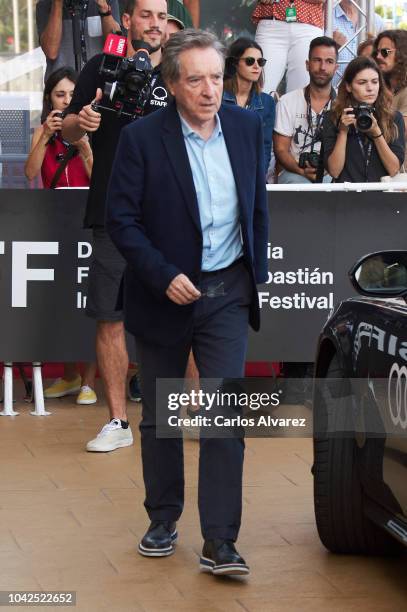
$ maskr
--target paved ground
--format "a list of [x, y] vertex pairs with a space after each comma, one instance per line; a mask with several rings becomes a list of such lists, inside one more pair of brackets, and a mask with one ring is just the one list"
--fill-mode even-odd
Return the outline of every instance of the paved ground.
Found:
[[197, 441], [189, 440], [184, 444], [187, 486], [185, 511], [179, 525], [180, 538], [175, 556], [163, 559], [144, 559], [137, 554], [136, 545], [148, 523], [142, 506], [143, 488], [137, 427], [141, 407], [131, 404], [129, 410], [136, 445], [108, 454], [92, 454], [84, 452], [84, 446], [106, 420], [106, 411], [101, 403], [91, 407], [77, 407], [67, 398], [47, 403], [53, 416], [40, 418], [32, 417], [26, 404], [15, 404], [21, 416], [0, 419], [0, 590], [77, 590], [77, 610], [101, 611], [188, 612], [293, 612], [344, 611], [395, 612], [407, 610], [407, 560], [388, 560], [333, 556], [323, 548], [317, 537], [313, 513], [311, 473], [312, 448], [310, 439], [252, 439], [247, 441], [245, 470], [244, 513], [239, 549], [250, 565], [252, 572], [249, 579], [216, 579], [198, 571], [198, 561], [201, 543], [196, 503]]

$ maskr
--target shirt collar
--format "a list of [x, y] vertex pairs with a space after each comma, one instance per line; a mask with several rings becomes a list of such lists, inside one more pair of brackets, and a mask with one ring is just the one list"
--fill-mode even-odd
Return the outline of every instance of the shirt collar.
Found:
[[[201, 136], [191, 128], [187, 121], [186, 121], [178, 111], [178, 114], [181, 122], [182, 132], [185, 139], [194, 136], [201, 139]], [[210, 139], [214, 138], [222, 134], [222, 130], [220, 120], [218, 113], [215, 116], [215, 127], [211, 136]]]
[[335, 16], [338, 18], [343, 16], [344, 17], [349, 21], [350, 21], [349, 17], [347, 15], [340, 5], [339, 3], [335, 8]]

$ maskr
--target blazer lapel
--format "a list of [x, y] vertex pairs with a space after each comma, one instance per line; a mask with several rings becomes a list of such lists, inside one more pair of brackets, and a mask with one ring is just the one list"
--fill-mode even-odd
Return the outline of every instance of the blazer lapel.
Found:
[[197, 198], [188, 156], [185, 145], [180, 122], [174, 102], [167, 110], [167, 115], [163, 127], [162, 139], [168, 155], [168, 157], [186, 204], [195, 226], [199, 233], [202, 234]]

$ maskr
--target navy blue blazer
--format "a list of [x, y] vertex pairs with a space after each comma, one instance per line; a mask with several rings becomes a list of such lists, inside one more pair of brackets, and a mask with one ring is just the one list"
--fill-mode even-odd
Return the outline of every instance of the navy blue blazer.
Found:
[[[135, 336], [162, 346], [170, 346], [180, 341], [191, 329], [194, 305], [177, 305], [166, 297], [166, 290], [174, 277], [181, 273], [186, 274], [194, 284], [199, 286], [202, 254], [202, 236], [196, 192], [176, 106], [173, 102], [167, 107], [127, 126], [122, 130], [108, 189], [106, 227], [114, 243], [128, 263], [124, 276], [123, 291], [123, 303], [126, 329]], [[244, 259], [253, 281], [253, 298], [250, 310], [250, 323], [254, 330], [259, 330], [260, 322], [256, 283], [266, 282], [267, 272], [268, 213], [266, 196], [262, 124], [258, 116], [237, 106], [222, 106], [219, 115], [236, 183], [239, 203]]]

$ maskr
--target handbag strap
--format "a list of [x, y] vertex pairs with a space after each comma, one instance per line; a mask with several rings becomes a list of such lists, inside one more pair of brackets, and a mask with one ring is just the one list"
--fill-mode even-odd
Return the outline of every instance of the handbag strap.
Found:
[[55, 189], [58, 182], [68, 163], [72, 158], [75, 154], [77, 150], [74, 145], [70, 144], [56, 171], [50, 185], [50, 189]]

